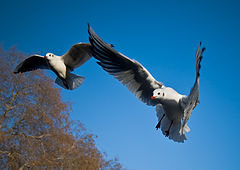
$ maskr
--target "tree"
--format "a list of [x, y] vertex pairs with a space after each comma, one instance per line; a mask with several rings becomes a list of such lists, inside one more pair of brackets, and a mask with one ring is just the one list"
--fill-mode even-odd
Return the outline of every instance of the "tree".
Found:
[[70, 105], [61, 100], [60, 89], [54, 87], [53, 81], [46, 76], [45, 72], [41, 70], [34, 71], [22, 74], [14, 75], [12, 72], [16, 65], [26, 57], [23, 53], [19, 52], [13, 47], [9, 51], [5, 51], [0, 46], [0, 78], [1, 82], [0, 87], [0, 169], [81, 169], [85, 170], [106, 169], [122, 169], [121, 164], [116, 160], [106, 160], [102, 153], [96, 148], [93, 135], [88, 133], [79, 121], [74, 121], [70, 119], [69, 113], [71, 109]]

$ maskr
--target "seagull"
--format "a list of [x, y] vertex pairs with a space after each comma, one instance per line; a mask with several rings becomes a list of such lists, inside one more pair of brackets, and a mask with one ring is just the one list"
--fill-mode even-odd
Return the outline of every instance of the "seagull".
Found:
[[17, 66], [14, 71], [15, 74], [20, 73], [26, 72], [38, 69], [49, 69], [53, 71], [57, 76], [55, 83], [64, 88], [70, 90], [72, 90], [78, 87], [83, 83], [84, 79], [84, 77], [70, 73], [72, 71], [76, 68], [80, 66], [89, 60], [92, 56], [91, 48], [91, 44], [87, 43], [77, 43], [71, 47], [69, 51], [63, 55], [62, 56], [58, 56], [52, 53], [48, 53], [44, 56], [38, 55], [32, 55], [19, 64]]
[[165, 136], [174, 141], [183, 143], [187, 139], [185, 133], [189, 132], [190, 128], [187, 126], [187, 122], [193, 110], [199, 102], [199, 77], [200, 63], [202, 59], [202, 54], [205, 48], [200, 48], [201, 42], [198, 46], [195, 58], [196, 76], [195, 83], [188, 96], [180, 94], [170, 87], [166, 87], [163, 83], [156, 80], [148, 71], [144, 66], [137, 61], [129, 58], [114, 49], [106, 44], [93, 30], [90, 25], [88, 25], [89, 39], [92, 46], [93, 57], [95, 57], [98, 61], [97, 63], [106, 71], [117, 79], [124, 85], [141, 101], [148, 105], [156, 106], [156, 111], [158, 119], [158, 122], [155, 129], [160, 129]]

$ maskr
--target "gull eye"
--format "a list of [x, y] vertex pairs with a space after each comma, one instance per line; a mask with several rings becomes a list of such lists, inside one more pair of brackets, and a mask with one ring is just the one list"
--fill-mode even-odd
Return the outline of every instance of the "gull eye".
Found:
[[158, 92], [158, 95], [160, 95], [160, 92]]
[[164, 92], [163, 95], [164, 97]]

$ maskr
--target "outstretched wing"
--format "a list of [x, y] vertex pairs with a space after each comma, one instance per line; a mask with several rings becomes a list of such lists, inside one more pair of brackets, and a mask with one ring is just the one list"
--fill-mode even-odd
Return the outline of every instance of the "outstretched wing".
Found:
[[204, 52], [205, 48], [200, 49], [201, 43], [201, 41], [198, 47], [195, 58], [196, 76], [195, 84], [194, 85], [190, 92], [190, 93], [184, 102], [185, 107], [184, 108], [184, 114], [181, 127], [180, 133], [183, 134], [184, 132], [184, 127], [186, 124], [191, 115], [193, 110], [199, 102], [199, 79], [200, 75], [199, 71], [201, 67], [200, 63], [202, 59], [202, 53]]
[[30, 71], [38, 69], [49, 69], [48, 65], [48, 61], [42, 56], [38, 55], [33, 55], [29, 57], [19, 64], [17, 66], [14, 70], [14, 72], [15, 74], [21, 72], [21, 73], [24, 72]]
[[89, 35], [89, 39], [92, 46], [93, 56], [100, 62], [97, 62], [102, 68], [117, 79], [124, 85], [140, 100], [148, 105], [156, 105], [155, 101], [151, 100], [150, 98], [153, 92], [156, 88], [161, 88], [163, 84], [160, 82], [156, 81], [150, 73], [138, 62], [127, 57], [113, 49], [112, 46], [104, 42], [93, 30], [89, 25], [88, 29]]
[[69, 51], [62, 56], [65, 64], [66, 65], [72, 70], [80, 66], [90, 59], [92, 57], [91, 50], [91, 45], [88, 43], [79, 43], [72, 46]]

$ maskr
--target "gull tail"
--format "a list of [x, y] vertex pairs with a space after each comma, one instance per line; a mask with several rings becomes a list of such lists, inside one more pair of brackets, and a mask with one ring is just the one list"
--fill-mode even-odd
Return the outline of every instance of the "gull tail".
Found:
[[81, 76], [70, 73], [69, 74], [65, 80], [63, 78], [63, 80], [58, 77], [56, 78], [55, 83], [64, 88], [64, 89], [73, 90], [77, 88], [83, 83], [85, 78]]
[[[170, 126], [171, 126], [171, 127], [169, 131], [168, 138], [171, 139], [176, 142], [184, 143], [185, 139], [186, 141], [187, 139], [185, 135], [180, 133], [181, 125], [181, 121], [179, 120], [174, 120], [172, 124], [172, 126], [171, 123], [171, 119], [170, 121], [166, 115], [163, 117], [164, 113], [165, 115], [163, 107], [159, 104], [157, 106], [156, 104], [156, 109], [158, 120], [160, 120], [162, 119], [160, 126], [162, 132], [164, 136], [168, 135], [166, 133], [168, 130]], [[184, 132], [186, 133], [191, 130], [189, 128], [186, 124], [184, 130]]]

